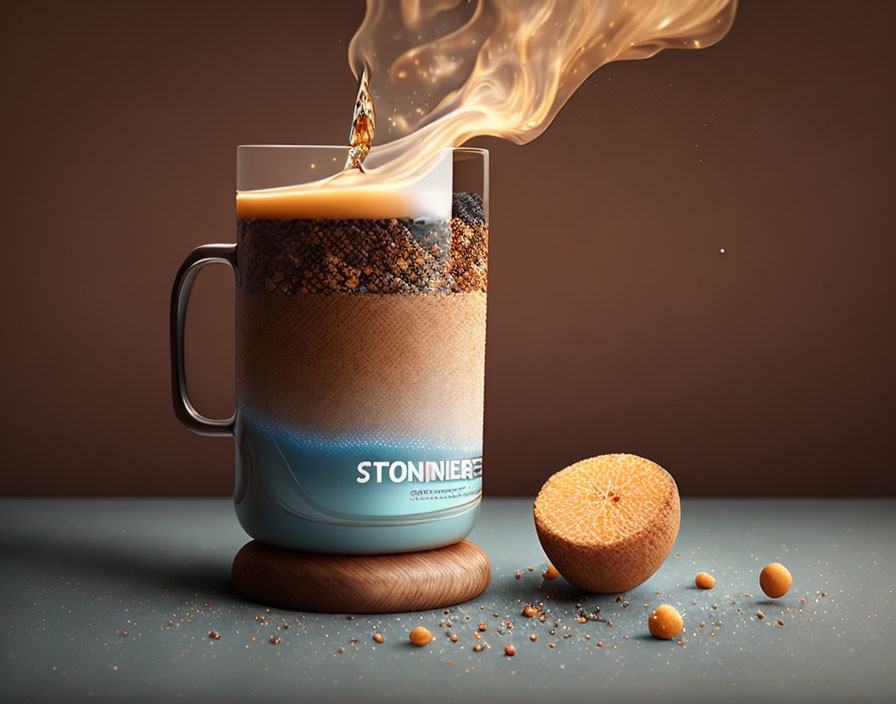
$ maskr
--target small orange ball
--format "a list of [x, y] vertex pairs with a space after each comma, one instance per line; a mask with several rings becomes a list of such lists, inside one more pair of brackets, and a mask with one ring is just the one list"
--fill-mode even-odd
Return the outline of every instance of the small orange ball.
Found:
[[793, 584], [793, 579], [791, 574], [787, 568], [779, 563], [772, 563], [765, 566], [762, 570], [759, 577], [759, 583], [762, 590], [769, 598], [778, 598], [782, 597], [789, 591]]
[[716, 581], [714, 577], [708, 573], [704, 572], [701, 572], [696, 575], [695, 583], [698, 588], [707, 590], [712, 589], [716, 586]]
[[427, 629], [421, 626], [412, 630], [409, 637], [412, 644], [418, 647], [422, 647], [430, 643], [434, 638], [431, 632]]
[[651, 635], [657, 638], [669, 640], [677, 636], [683, 629], [683, 620], [681, 615], [675, 608], [670, 605], [665, 604], [658, 607], [650, 616], [648, 620], [648, 625]]

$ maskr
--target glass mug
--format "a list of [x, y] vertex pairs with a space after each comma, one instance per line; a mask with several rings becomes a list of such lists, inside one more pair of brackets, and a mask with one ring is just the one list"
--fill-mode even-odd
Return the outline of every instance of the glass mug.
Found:
[[[237, 243], [199, 246], [187, 257], [175, 279], [171, 305], [171, 347], [174, 408], [181, 422], [198, 434], [234, 437], [236, 448], [235, 510], [242, 527], [255, 539], [288, 549], [327, 553], [368, 554], [418, 551], [448, 545], [463, 539], [475, 525], [481, 499], [488, 230], [488, 153], [481, 149], [443, 149], [442, 164], [417, 185], [417, 197], [440, 213], [388, 212], [388, 198], [377, 199], [371, 218], [352, 206], [350, 192], [294, 211], [289, 189], [340, 172], [349, 152], [343, 147], [258, 145], [237, 148]], [[199, 413], [188, 398], [184, 368], [184, 326], [190, 291], [200, 269], [213, 262], [231, 266], [236, 278], [236, 412], [228, 419], [210, 419]]]

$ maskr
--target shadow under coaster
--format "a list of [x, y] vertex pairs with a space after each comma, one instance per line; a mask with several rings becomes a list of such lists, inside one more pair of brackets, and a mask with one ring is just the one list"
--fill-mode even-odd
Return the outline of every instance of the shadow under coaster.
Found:
[[289, 610], [331, 613], [387, 613], [426, 610], [452, 606], [479, 597], [489, 585], [491, 576], [488, 558], [478, 546], [466, 540], [449, 546], [422, 552], [380, 555], [345, 555], [319, 554], [286, 550], [253, 540], [245, 545], [235, 557], [232, 569], [233, 584], [237, 591], [248, 600]]

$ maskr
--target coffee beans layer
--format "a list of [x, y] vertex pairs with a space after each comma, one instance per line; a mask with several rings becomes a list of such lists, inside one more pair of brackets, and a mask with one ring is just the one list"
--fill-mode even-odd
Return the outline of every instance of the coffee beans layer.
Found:
[[454, 196], [455, 209], [450, 223], [433, 223], [404, 219], [372, 220], [300, 220], [238, 219], [238, 256], [242, 282], [249, 292], [276, 291], [285, 294], [308, 293], [428, 293], [486, 291], [488, 235], [481, 199], [477, 194], [463, 193]]

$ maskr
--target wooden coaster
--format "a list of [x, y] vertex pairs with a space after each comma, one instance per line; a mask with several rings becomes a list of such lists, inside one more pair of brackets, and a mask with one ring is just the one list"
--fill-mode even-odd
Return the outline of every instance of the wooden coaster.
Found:
[[465, 540], [453, 545], [425, 552], [382, 555], [327, 555], [285, 550], [256, 541], [248, 542], [235, 557], [232, 570], [233, 585], [244, 598], [263, 604], [291, 610], [333, 613], [390, 613], [445, 608], [473, 599], [483, 593], [490, 583], [490, 566], [487, 556], [477, 545]]

